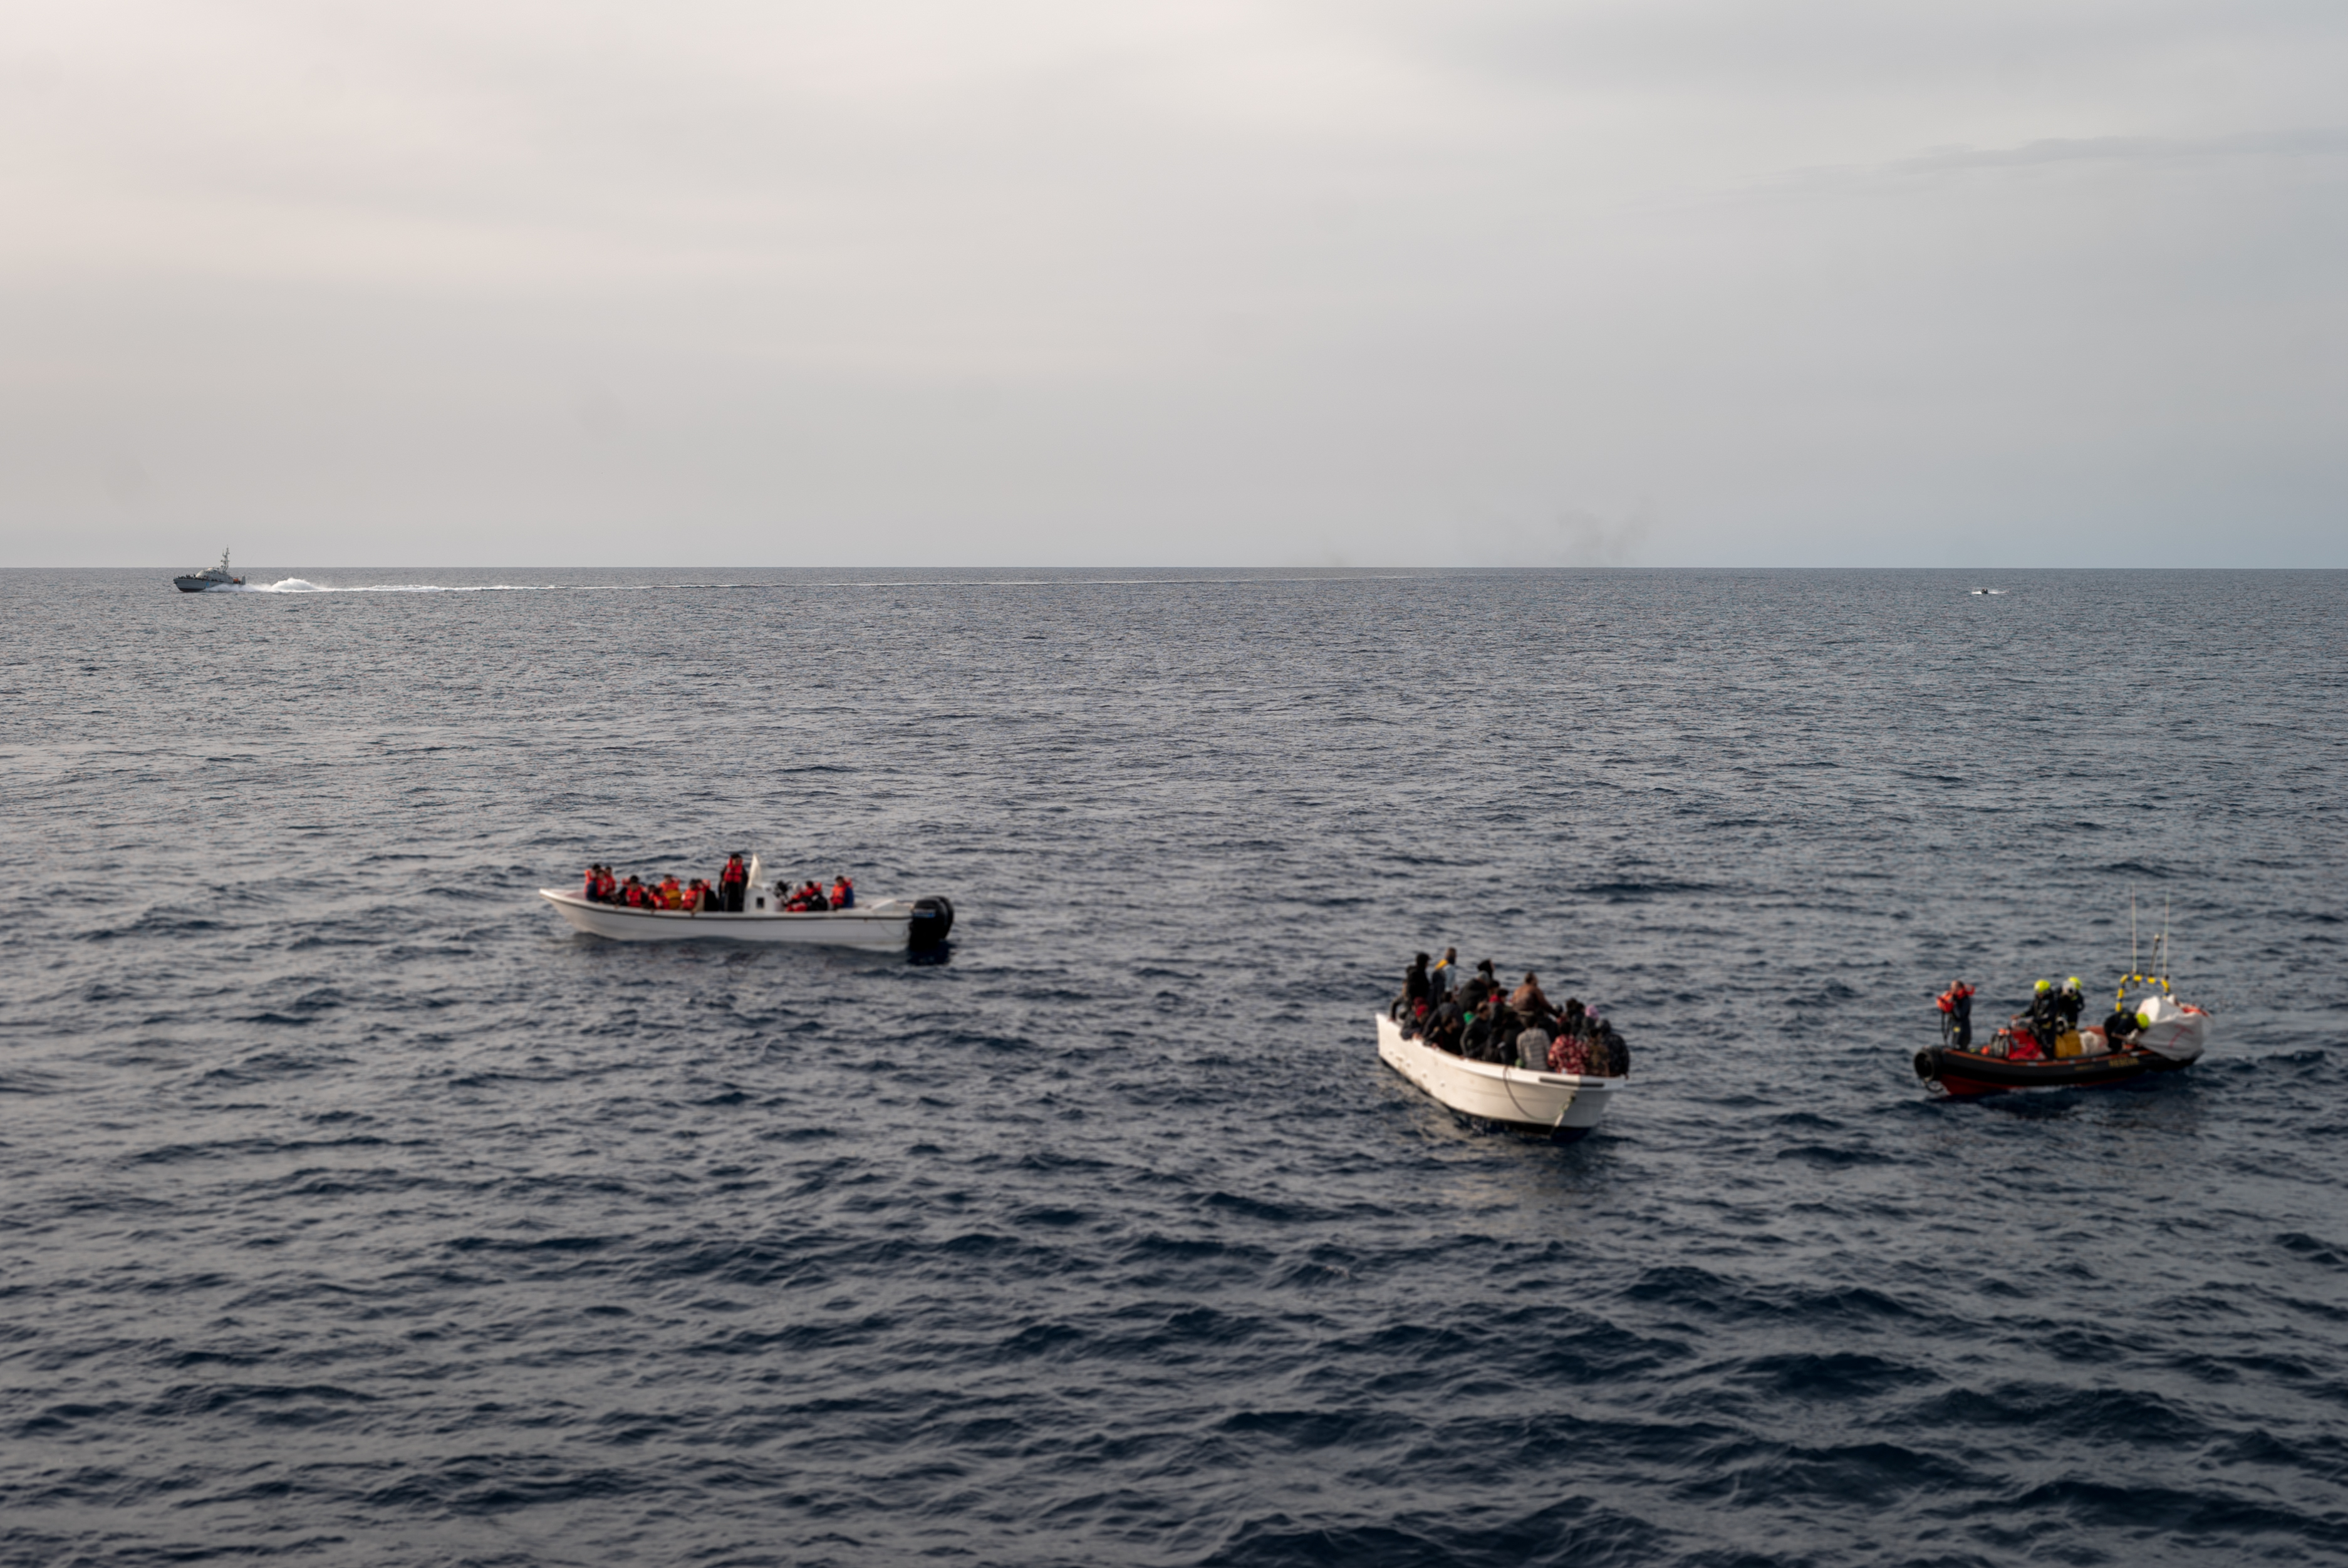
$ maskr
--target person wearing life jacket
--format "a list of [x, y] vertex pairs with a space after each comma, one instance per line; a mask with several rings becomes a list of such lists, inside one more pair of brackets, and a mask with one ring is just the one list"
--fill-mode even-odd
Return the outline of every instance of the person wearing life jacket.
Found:
[[2055, 995], [2054, 1006], [2061, 1031], [2077, 1031], [2084, 1006], [2084, 999], [2080, 978], [2075, 975], [2067, 978]]
[[854, 888], [851, 881], [843, 873], [837, 878], [831, 891], [830, 903], [834, 910], [849, 910], [854, 907]]
[[599, 894], [601, 884], [601, 865], [591, 864], [585, 871], [582, 896], [588, 902], [600, 902]]
[[638, 876], [630, 874], [620, 892], [620, 902], [626, 907], [633, 909], [644, 909], [651, 907], [651, 892], [642, 882]]
[[1948, 1044], [1957, 1050], [1970, 1050], [1972, 1037], [1971, 1024], [1972, 1001], [1975, 989], [1958, 979], [1936, 999], [1936, 1005], [1944, 1016], [1944, 1035]]
[[2033, 998], [2026, 1012], [2026, 1016], [2031, 1031], [2049, 1052], [2062, 1027], [2055, 990], [2052, 980], [2041, 979], [2035, 983]]
[[748, 872], [738, 851], [729, 855], [719, 879], [720, 908], [728, 913], [740, 913], [744, 910]]
[[656, 891], [656, 907], [668, 911], [681, 910], [683, 904], [682, 891], [675, 876], [671, 874], [664, 877]]

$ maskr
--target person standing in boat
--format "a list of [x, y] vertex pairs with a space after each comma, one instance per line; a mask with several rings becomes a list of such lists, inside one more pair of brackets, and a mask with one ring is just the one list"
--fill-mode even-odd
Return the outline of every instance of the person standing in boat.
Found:
[[2054, 1006], [2058, 1020], [2058, 1029], [2062, 1032], [2075, 1032], [2078, 1030], [2084, 1006], [2084, 999], [2080, 978], [2075, 975], [2067, 978], [2056, 995]]
[[1395, 1016], [1402, 1020], [1409, 1020], [1423, 1004], [1426, 1003], [1430, 995], [1430, 984], [1427, 969], [1430, 955], [1419, 952], [1406, 969], [1404, 986]]
[[2061, 1017], [2054, 985], [2051, 980], [2042, 978], [2035, 983], [2033, 998], [2026, 1015], [2031, 1030], [2037, 1037], [2042, 1047], [2051, 1055], [2054, 1042], [2061, 1030]]
[[739, 851], [729, 855], [719, 879], [720, 893], [719, 908], [727, 913], [743, 913], [748, 873]]
[[1944, 1018], [1944, 1032], [1947, 1043], [1953, 1048], [1963, 1051], [1970, 1048], [1972, 1037], [1971, 1016], [1974, 989], [1959, 979], [1935, 1001]]
[[1442, 958], [1429, 973], [1430, 993], [1432, 1000], [1438, 1006], [1450, 997], [1459, 978], [1457, 947], [1447, 947]]
[[1539, 1018], [1554, 1011], [1538, 984], [1537, 975], [1527, 971], [1521, 984], [1509, 998], [1510, 1007], [1527, 1018]]

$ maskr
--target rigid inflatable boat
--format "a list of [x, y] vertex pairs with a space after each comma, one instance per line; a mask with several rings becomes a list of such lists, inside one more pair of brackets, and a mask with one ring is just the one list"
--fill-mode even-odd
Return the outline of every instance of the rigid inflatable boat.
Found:
[[[2206, 1050], [2213, 1019], [2204, 1009], [2172, 999], [2163, 980], [2150, 981], [2159, 988], [2133, 1004], [2137, 1032], [2115, 1045], [2099, 1026], [2081, 1029], [2047, 1050], [2022, 1018], [2016, 1018], [1978, 1050], [1945, 1046], [1919, 1051], [1913, 1063], [1917, 1077], [1949, 1095], [1962, 1097], [2013, 1090], [2105, 1088], [2190, 1067]], [[2116, 1007], [2127, 1008], [2125, 985]]]

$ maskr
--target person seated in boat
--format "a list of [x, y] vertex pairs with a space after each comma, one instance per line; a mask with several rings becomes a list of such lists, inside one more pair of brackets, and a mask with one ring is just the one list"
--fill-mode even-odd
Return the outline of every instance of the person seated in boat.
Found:
[[602, 872], [600, 882], [600, 902], [609, 904], [617, 904], [620, 901], [620, 882], [613, 869], [607, 864], [601, 868]]
[[1462, 1010], [1456, 998], [1447, 997], [1433, 1011], [1426, 1030], [1426, 1037], [1429, 1045], [1453, 1055], [1460, 1055], [1460, 1041], [1465, 1021]]
[[1535, 1071], [1547, 1070], [1552, 1044], [1551, 1034], [1537, 1017], [1527, 1016], [1525, 1024], [1515, 1037], [1516, 1057], [1507, 1064]]
[[589, 903], [600, 902], [601, 875], [602, 868], [599, 865], [591, 864], [585, 871], [582, 896]]
[[644, 886], [638, 876], [631, 874], [620, 891], [619, 901], [623, 906], [633, 909], [645, 909], [654, 906], [651, 890]]
[[683, 890], [673, 873], [664, 876], [656, 890], [656, 904], [660, 909], [672, 912], [681, 910], [683, 906]]
[[1590, 1043], [1576, 1032], [1560, 1032], [1551, 1045], [1548, 1065], [1550, 1071], [1578, 1075], [1587, 1074], [1591, 1071]]
[[1609, 1020], [1600, 1016], [1593, 1008], [1588, 1016], [1589, 1048], [1592, 1071], [1601, 1076], [1627, 1077], [1629, 1069], [1629, 1049], [1623, 1037]]
[[820, 884], [813, 880], [809, 880], [802, 891], [807, 908], [811, 912], [822, 913], [829, 911], [829, 903]]
[[1478, 1002], [1475, 1006], [1464, 1008], [1459, 1053], [1468, 1060], [1483, 1060], [1492, 1025], [1488, 1004]]
[[684, 908], [690, 913], [715, 913], [723, 909], [723, 898], [719, 892], [705, 879], [695, 878], [685, 893]]
[[855, 905], [853, 882], [844, 873], [837, 877], [831, 890], [830, 903], [833, 910], [850, 910]]
[[740, 913], [744, 911], [748, 872], [739, 851], [729, 854], [718, 881], [719, 908], [727, 913]]
[[1514, 1062], [1516, 1039], [1526, 1025], [1504, 1002], [1494, 997], [1487, 999], [1482, 1013], [1486, 1026], [1479, 1049], [1474, 1053], [1474, 1058], [1496, 1065]]

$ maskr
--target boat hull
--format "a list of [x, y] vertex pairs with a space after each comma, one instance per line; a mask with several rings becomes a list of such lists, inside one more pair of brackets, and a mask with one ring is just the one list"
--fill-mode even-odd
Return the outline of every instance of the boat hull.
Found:
[[1563, 1142], [1578, 1141], [1602, 1122], [1612, 1098], [1624, 1080], [1593, 1076], [1538, 1072], [1468, 1060], [1405, 1036], [1395, 1019], [1381, 1014], [1375, 1016], [1381, 1059], [1430, 1097], [1458, 1114]]
[[917, 911], [912, 903], [891, 899], [866, 908], [825, 912], [721, 913], [637, 910], [593, 903], [572, 892], [541, 888], [540, 893], [577, 931], [613, 940], [642, 942], [714, 940], [779, 944], [834, 945], [870, 949], [904, 949], [911, 944]]
[[182, 593], [201, 593], [213, 586], [216, 580], [192, 576], [181, 576], [174, 579], [174, 585]]
[[1918, 1077], [1959, 1098], [2019, 1090], [2072, 1089], [2117, 1087], [2156, 1074], [2179, 1070], [2191, 1064], [2139, 1051], [2094, 1057], [2019, 1061], [1941, 1047], [1920, 1050], [1914, 1065]]

